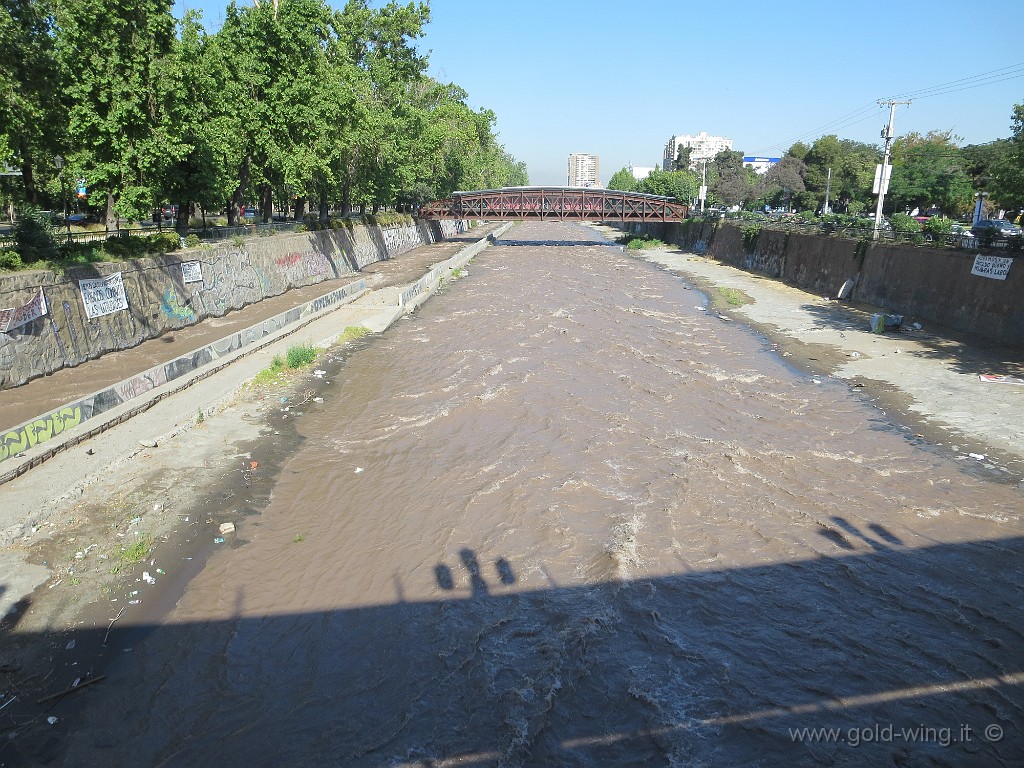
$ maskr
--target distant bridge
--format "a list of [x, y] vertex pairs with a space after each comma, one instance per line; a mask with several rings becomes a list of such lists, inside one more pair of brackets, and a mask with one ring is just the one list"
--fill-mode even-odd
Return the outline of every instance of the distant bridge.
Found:
[[658, 222], [680, 221], [686, 218], [688, 207], [672, 198], [613, 190], [571, 187], [514, 187], [491, 190], [455, 192], [451, 199], [427, 203], [419, 209], [420, 218], [430, 219], [533, 220], [537, 219]]

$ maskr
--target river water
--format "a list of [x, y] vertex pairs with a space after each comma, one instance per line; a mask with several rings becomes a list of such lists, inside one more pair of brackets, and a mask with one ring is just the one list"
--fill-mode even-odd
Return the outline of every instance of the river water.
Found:
[[[675, 276], [602, 240], [581, 225], [523, 222], [468, 266], [468, 272], [407, 319], [326, 367], [330, 383], [293, 423], [302, 440], [283, 464], [263, 513], [238, 522], [244, 546], [217, 552], [166, 618], [109, 668], [48, 763], [115, 766], [405, 765], [1012, 765], [1024, 756], [1021, 496], [1018, 490], [965, 474], [960, 464], [920, 444], [839, 382], [793, 370], [758, 336], [704, 308], [704, 297]], [[834, 733], [805, 734], [800, 728], [838, 728]]]

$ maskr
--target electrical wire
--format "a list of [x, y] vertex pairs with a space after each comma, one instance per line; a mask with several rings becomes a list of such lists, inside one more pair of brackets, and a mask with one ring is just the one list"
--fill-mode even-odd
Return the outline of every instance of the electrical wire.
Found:
[[[1024, 77], [1024, 62], [1021, 62], [945, 83], [894, 96], [892, 100], [918, 100], [986, 86]], [[882, 110], [882, 100], [862, 106], [849, 113], [819, 127], [799, 135], [787, 142], [781, 142], [765, 147], [755, 155], [768, 155], [772, 149], [786, 150], [794, 144], [810, 137], [818, 138], [824, 135], [865, 122], [877, 116], [878, 112]], [[861, 117], [867, 110], [874, 110], [873, 114]]]

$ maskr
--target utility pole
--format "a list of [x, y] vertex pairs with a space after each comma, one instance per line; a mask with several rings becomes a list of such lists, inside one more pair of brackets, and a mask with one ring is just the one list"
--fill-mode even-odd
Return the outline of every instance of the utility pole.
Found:
[[900, 101], [891, 100], [887, 101], [878, 101], [879, 105], [887, 104], [890, 109], [889, 123], [882, 128], [881, 136], [885, 141], [883, 160], [876, 178], [878, 198], [874, 223], [873, 240], [877, 240], [879, 235], [884, 197], [888, 187], [891, 173], [890, 157], [891, 143], [894, 136], [894, 117], [896, 106], [903, 104], [909, 105], [912, 101]]
[[705, 158], [702, 162], [702, 180], [699, 192], [700, 211], [703, 216], [706, 197], [707, 193], [706, 176], [706, 169], [707, 161]]
[[831, 168], [828, 168], [828, 172], [827, 179], [825, 201], [823, 211], [823, 215], [827, 215], [830, 211], [829, 206], [830, 189], [831, 173]]

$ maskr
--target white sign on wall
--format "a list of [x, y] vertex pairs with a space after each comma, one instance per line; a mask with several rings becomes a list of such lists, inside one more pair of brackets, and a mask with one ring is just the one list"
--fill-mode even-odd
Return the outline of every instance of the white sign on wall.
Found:
[[104, 278], [79, 281], [80, 288], [87, 316], [91, 319], [129, 308], [121, 273], [119, 272]]
[[1001, 257], [978, 254], [975, 259], [971, 274], [993, 279], [1004, 280], [1007, 278], [1013, 259], [1008, 257]]
[[24, 325], [39, 317], [47, 314], [47, 305], [41, 286], [35, 297], [29, 302], [21, 307], [8, 309], [0, 309], [0, 332], [8, 332]]
[[201, 263], [197, 262], [183, 262], [181, 265], [183, 279], [184, 283], [203, 282]]

